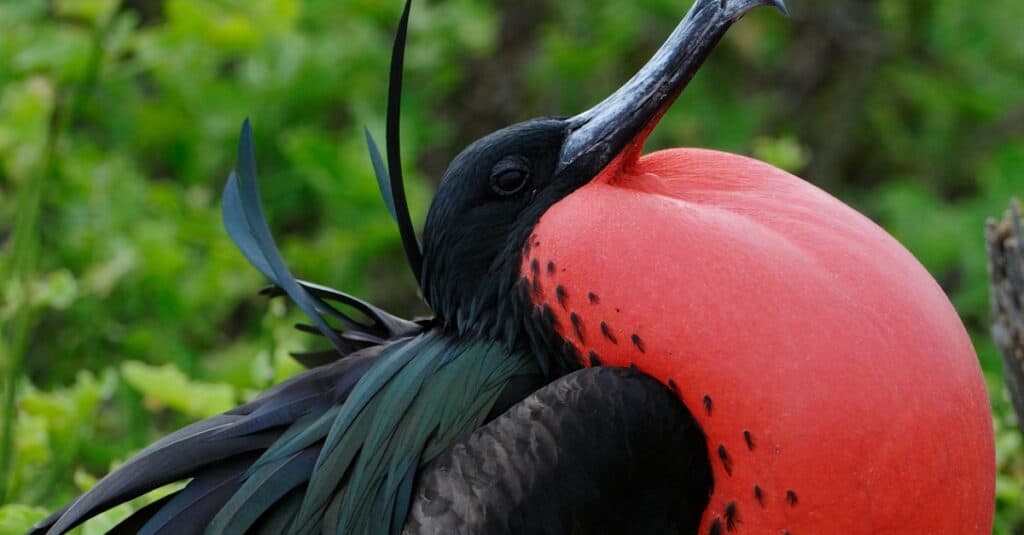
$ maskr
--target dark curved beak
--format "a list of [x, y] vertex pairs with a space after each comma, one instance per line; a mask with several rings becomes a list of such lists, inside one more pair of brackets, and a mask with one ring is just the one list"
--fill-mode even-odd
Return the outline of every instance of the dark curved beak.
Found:
[[787, 15], [784, 0], [697, 0], [689, 12], [667, 40], [646, 65], [623, 86], [597, 106], [568, 120], [569, 132], [563, 145], [557, 170], [557, 174], [581, 177], [594, 177], [631, 143], [644, 141], [641, 136], [652, 128], [693, 77], [732, 24], [739, 20], [752, 9], [763, 6], [774, 6]]

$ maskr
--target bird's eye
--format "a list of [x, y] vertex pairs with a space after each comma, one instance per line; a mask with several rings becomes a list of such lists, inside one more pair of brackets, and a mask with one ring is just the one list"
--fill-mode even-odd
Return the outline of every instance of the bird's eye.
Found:
[[493, 168], [491, 174], [491, 185], [493, 190], [498, 194], [504, 196], [512, 195], [523, 190], [529, 181], [530, 173], [529, 161], [524, 157], [516, 155], [507, 157], [498, 162]]

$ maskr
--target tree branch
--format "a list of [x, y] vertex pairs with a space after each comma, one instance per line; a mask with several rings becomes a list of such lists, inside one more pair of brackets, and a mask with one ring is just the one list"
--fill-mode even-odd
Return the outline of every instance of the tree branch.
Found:
[[1020, 201], [1014, 199], [1001, 222], [990, 218], [986, 227], [986, 238], [989, 254], [989, 271], [991, 279], [992, 335], [1003, 357], [1006, 380], [1014, 407], [1018, 417], [1018, 425], [1024, 433], [1024, 234], [1022, 230]]

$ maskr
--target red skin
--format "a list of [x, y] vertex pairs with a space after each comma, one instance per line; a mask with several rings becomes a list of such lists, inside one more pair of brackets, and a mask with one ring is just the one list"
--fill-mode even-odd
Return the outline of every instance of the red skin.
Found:
[[731, 503], [736, 531], [775, 534], [991, 533], [994, 504], [995, 460], [989, 401], [977, 358], [965, 329], [939, 285], [903, 246], [867, 218], [805, 181], [757, 160], [707, 150], [670, 150], [636, 159], [637, 143], [596, 179], [548, 209], [536, 228], [521, 271], [531, 281], [530, 261], [540, 260], [536, 305], [548, 304], [555, 311], [559, 332], [576, 346], [586, 366], [593, 351], [605, 366], [635, 366], [677, 391], [706, 432], [715, 480], [714, 492], [699, 533], [708, 533], [717, 521], [724, 535]]

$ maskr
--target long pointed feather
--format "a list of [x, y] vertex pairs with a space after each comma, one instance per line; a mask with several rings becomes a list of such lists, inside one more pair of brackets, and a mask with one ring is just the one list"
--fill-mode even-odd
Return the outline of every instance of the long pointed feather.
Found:
[[248, 225], [249, 233], [268, 264], [272, 275], [271, 280], [275, 281], [321, 330], [324, 335], [340, 350], [342, 345], [337, 335], [321, 316], [313, 299], [298, 283], [285, 264], [272, 237], [262, 210], [256, 176], [256, 165], [252, 129], [247, 118], [242, 127], [238, 151], [237, 174], [237, 184], [243, 221]]
[[137, 535], [176, 535], [184, 533], [197, 533], [204, 528], [222, 504], [226, 502], [241, 484], [241, 474], [254, 457], [247, 455], [224, 463], [220, 463], [199, 473], [186, 487], [177, 493], [155, 514], [146, 523], [139, 531]]
[[318, 448], [308, 448], [288, 458], [267, 465], [249, 474], [237, 492], [224, 505], [210, 523], [206, 530], [206, 535], [214, 535], [244, 533], [281, 499], [294, 489], [308, 482], [318, 454]]
[[305, 487], [300, 487], [293, 490], [283, 498], [268, 512], [261, 518], [256, 526], [250, 531], [255, 535], [280, 535], [287, 532], [288, 527], [292, 525], [294, 516], [297, 512], [302, 500], [305, 491]]
[[[378, 345], [387, 343], [388, 338], [378, 336], [357, 331], [335, 331], [341, 338], [343, 342], [352, 342], [356, 344], [369, 345]], [[317, 327], [300, 323], [293, 326], [298, 330], [307, 334], [322, 335]], [[346, 349], [356, 349], [349, 347], [347, 343], [344, 347]]]
[[101, 480], [96, 486], [76, 500], [50, 529], [48, 533], [63, 533], [104, 510], [167, 484], [189, 477], [198, 469], [242, 453], [268, 447], [277, 438], [277, 433], [264, 433], [239, 437], [230, 437], [219, 440], [208, 440], [229, 424], [215, 418], [210, 421], [195, 424], [152, 445]]
[[404, 58], [408, 29], [408, 24], [411, 7], [411, 0], [407, 0], [400, 21], [394, 44], [391, 63], [387, 115], [387, 148], [391, 190], [400, 232], [407, 258], [418, 283], [422, 283], [422, 251], [410, 216], [404, 186], [400, 147], [400, 115]]
[[251, 265], [267, 278], [278, 284], [269, 263], [249, 230], [248, 224], [245, 219], [238, 183], [238, 178], [236, 172], [232, 171], [229, 176], [223, 195], [222, 204], [222, 218], [226, 231]]
[[308, 288], [303, 287], [315, 300], [318, 309], [334, 317], [342, 322], [344, 329], [361, 331], [373, 329], [382, 330], [375, 325], [367, 325], [357, 320], [342, 312], [319, 296], [308, 290]]
[[[315, 299], [318, 310], [331, 315], [343, 323], [345, 329], [339, 333], [341, 340], [356, 343], [357, 347], [348, 346], [341, 348], [342, 356], [366, 346], [379, 344], [391, 339], [413, 336], [425, 330], [423, 325], [394, 315], [359, 298], [331, 288], [302, 280], [296, 281]], [[358, 320], [332, 306], [329, 302], [336, 302], [356, 310], [368, 319], [369, 323]], [[275, 297], [287, 295], [279, 286], [271, 286], [260, 291], [261, 295]], [[340, 357], [336, 356], [327, 362], [335, 360]], [[300, 330], [309, 331], [301, 326]]]
[[[395, 316], [358, 298], [331, 288], [301, 280], [297, 280], [298, 285], [310, 295], [318, 312], [331, 315], [342, 323], [346, 331], [356, 333], [372, 333], [377, 341], [412, 335], [422, 331], [422, 327], [417, 323]], [[366, 323], [355, 318], [331, 305], [330, 301], [338, 302], [354, 309], [367, 317], [371, 323]], [[276, 285], [262, 289], [260, 294], [273, 298], [287, 295], [286, 291]]]
[[347, 331], [342, 335], [345, 340], [364, 344], [377, 345], [386, 343], [389, 338], [378, 337], [373, 334], [355, 331]]
[[410, 464], [403, 479], [394, 502], [390, 529], [387, 531], [397, 535], [400, 531], [409, 512], [409, 506], [411, 499], [416, 472], [420, 465], [422, 460], [422, 452], [420, 452]]
[[312, 371], [293, 380], [275, 391], [273, 397], [256, 407], [242, 420], [221, 432], [220, 436], [238, 436], [260, 432], [271, 428], [294, 423], [311, 414], [325, 411], [331, 406], [346, 398], [351, 390], [373, 363], [373, 355], [359, 355], [337, 363], [330, 367]]
[[324, 286], [300, 280], [299, 282], [306, 290], [320, 298], [339, 302], [355, 309], [384, 326], [392, 338], [411, 335], [423, 330], [419, 324], [394, 315], [366, 301], [346, 293]]
[[364, 132], [373, 169], [377, 180], [381, 195], [392, 218], [397, 223], [398, 221], [393, 194], [391, 187], [390, 177], [377, 144], [368, 128], [364, 127]]
[[105, 534], [108, 535], [137, 535], [144, 525], [168, 503], [178, 494], [173, 493], [158, 500], [136, 511]]
[[307, 369], [311, 369], [327, 365], [337, 361], [342, 358], [334, 348], [330, 350], [325, 350], [302, 352], [290, 352], [289, 355], [300, 364]]
[[334, 421], [341, 410], [341, 405], [332, 407], [322, 414], [311, 414], [301, 419], [284, 433], [254, 464], [251, 470], [258, 470], [264, 466], [281, 460], [311, 446], [324, 439], [328, 434]]

